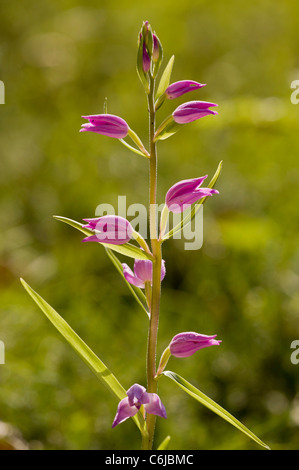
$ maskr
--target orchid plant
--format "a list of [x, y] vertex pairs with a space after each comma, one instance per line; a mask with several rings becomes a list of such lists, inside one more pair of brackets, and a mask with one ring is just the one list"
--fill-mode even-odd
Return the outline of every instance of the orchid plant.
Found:
[[[171, 356], [185, 358], [195, 354], [199, 349], [222, 344], [215, 336], [196, 332], [182, 332], [173, 337], [164, 351], [157, 366], [157, 340], [160, 310], [161, 284], [166, 274], [166, 263], [162, 256], [163, 243], [172, 237], [194, 218], [199, 207], [206, 202], [207, 198], [218, 193], [214, 187], [220, 174], [222, 161], [206, 188], [202, 186], [208, 175], [183, 180], [176, 183], [166, 192], [164, 207], [159, 218], [156, 210], [157, 200], [157, 148], [159, 140], [165, 140], [174, 134], [186, 124], [210, 115], [215, 117], [217, 104], [204, 101], [189, 101], [175, 108], [171, 115], [156, 127], [156, 117], [165, 100], [173, 100], [195, 90], [202, 88], [206, 85], [189, 79], [170, 83], [174, 59], [174, 55], [170, 59], [157, 83], [163, 57], [163, 50], [160, 40], [147, 21], [144, 21], [138, 36], [137, 71], [146, 95], [149, 115], [149, 147], [148, 151], [138, 136], [121, 117], [108, 114], [106, 103], [102, 114], [82, 116], [87, 122], [82, 125], [80, 132], [91, 132], [117, 139], [131, 151], [144, 157], [149, 162], [149, 220], [150, 238], [147, 242], [133, 227], [127, 219], [114, 215], [83, 219], [83, 223], [59, 216], [55, 218], [72, 226], [85, 234], [84, 242], [93, 242], [101, 245], [127, 285], [137, 302], [147, 315], [148, 327], [145, 384], [133, 384], [126, 390], [106, 366], [53, 308], [22, 279], [22, 284], [51, 322], [100, 380], [106, 386], [119, 402], [112, 425], [113, 428], [130, 418], [134, 420], [141, 434], [141, 449], [148, 450], [153, 449], [156, 418], [167, 418], [167, 408], [158, 395], [158, 384], [162, 376], [169, 378], [186, 393], [230, 423], [260, 445], [267, 448], [263, 442], [238, 420], [182, 377], [174, 372], [165, 369]], [[184, 214], [182, 221], [167, 232], [169, 212]], [[118, 254], [134, 259], [133, 271], [128, 264], [120, 261]], [[168, 435], [157, 448], [161, 450], [167, 448], [170, 438]], [[131, 138], [131, 143], [124, 139]], [[186, 216], [186, 209], [190, 209]]]

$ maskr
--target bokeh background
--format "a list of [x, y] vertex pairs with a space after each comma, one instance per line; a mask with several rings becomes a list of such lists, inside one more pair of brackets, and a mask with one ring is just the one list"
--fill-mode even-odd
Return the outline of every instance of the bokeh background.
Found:
[[[169, 140], [159, 143], [159, 202], [163, 202], [166, 189], [179, 180], [214, 173], [221, 159], [224, 167], [217, 185], [220, 195], [209, 199], [204, 208], [204, 245], [199, 251], [186, 251], [182, 240], [169, 240], [164, 246], [167, 274], [163, 286], [158, 352], [162, 352], [174, 334], [190, 330], [217, 335], [222, 341], [220, 348], [207, 348], [186, 359], [170, 359], [169, 368], [182, 375], [238, 418], [273, 449], [299, 449], [299, 365], [291, 363], [291, 342], [299, 338], [299, 278], [298, 211], [299, 105], [291, 104], [291, 82], [299, 78], [299, 7], [297, 2], [250, 1], [152, 1], [145, 4], [132, 1], [29, 0], [25, 2], [1, 2], [0, 78], [5, 84], [5, 104], [0, 106], [1, 190], [0, 206], [1, 230], [0, 257], [1, 288], [0, 338], [5, 344], [5, 364], [0, 366], [0, 430], [2, 445], [33, 449], [139, 449], [139, 433], [132, 419], [112, 430], [111, 425], [118, 405], [47, 320], [21, 286], [18, 278], [22, 277], [53, 306], [111, 369], [126, 389], [134, 382], [145, 384], [145, 364], [147, 320], [103, 250], [95, 244], [81, 244], [81, 233], [53, 219], [53, 214], [77, 219], [94, 216], [97, 205], [104, 202], [117, 206], [117, 195], [127, 195], [127, 204], [148, 202], [148, 161], [130, 152], [115, 139], [79, 132], [83, 114], [101, 113], [107, 96], [109, 112], [123, 117], [146, 143], [148, 127], [146, 98], [135, 71], [137, 36], [143, 20], [149, 20], [164, 46], [164, 66], [173, 53], [176, 57], [172, 80], [194, 79], [208, 86], [164, 105], [157, 118], [163, 120], [178, 104], [195, 98], [219, 103], [219, 114], [188, 125]], [[255, 443], [188, 396], [165, 377], [160, 382], [159, 393], [167, 409], [168, 420], [158, 420], [156, 446], [167, 434], [171, 435], [170, 449], [258, 449]]]

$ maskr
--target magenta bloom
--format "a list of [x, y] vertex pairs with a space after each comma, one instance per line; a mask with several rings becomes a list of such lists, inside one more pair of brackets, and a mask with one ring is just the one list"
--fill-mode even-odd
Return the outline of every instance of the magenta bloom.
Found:
[[172, 85], [169, 85], [165, 92], [166, 97], [169, 99], [174, 99], [181, 96], [186, 93], [200, 88], [206, 85], [198, 82], [189, 80], [183, 80], [170, 84]]
[[99, 115], [82, 116], [83, 118], [88, 120], [89, 122], [82, 125], [80, 132], [89, 131], [101, 134], [107, 136], [120, 139], [126, 137], [128, 133], [129, 129], [128, 124], [121, 118], [117, 116], [108, 114], [97, 114]]
[[185, 333], [180, 333], [173, 337], [169, 345], [170, 353], [174, 356], [179, 358], [186, 357], [193, 355], [197, 350], [214, 345], [219, 345], [222, 341], [213, 339], [218, 335], [209, 336], [192, 332], [183, 332]]
[[143, 404], [147, 413], [156, 415], [165, 418], [167, 417], [165, 408], [160, 399], [158, 395], [154, 393], [147, 393], [145, 388], [138, 384], [134, 384], [131, 388], [126, 391], [127, 397], [121, 400], [118, 406], [116, 415], [113, 422], [112, 427], [113, 428], [130, 417], [134, 416], [138, 411]]
[[176, 108], [172, 115], [175, 122], [181, 124], [185, 124], [196, 120], [210, 114], [214, 115], [218, 114], [217, 112], [209, 109], [211, 107], [218, 106], [217, 104], [209, 102], [201, 101], [191, 101], [183, 104]]
[[165, 202], [167, 206], [170, 211], [175, 213], [182, 212], [192, 204], [204, 197], [211, 196], [212, 194], [216, 194], [220, 193], [217, 190], [209, 188], [201, 188], [201, 185], [208, 175], [202, 177], [191, 179], [181, 181], [172, 186], [168, 191], [166, 195]]
[[[134, 274], [126, 263], [122, 263], [124, 277], [129, 283], [137, 287], [141, 288], [145, 288], [145, 282], [149, 282], [152, 283], [152, 261], [148, 260], [137, 260], [136, 258], [134, 265]], [[161, 282], [164, 278], [166, 273], [165, 266], [165, 262], [166, 261], [162, 260], [161, 271]]]
[[110, 244], [114, 244], [118, 245], [126, 243], [132, 238], [133, 228], [129, 222], [125, 218], [118, 216], [108, 215], [98, 218], [82, 219], [88, 223], [82, 226], [95, 231], [95, 234], [83, 239], [83, 242], [100, 242]]

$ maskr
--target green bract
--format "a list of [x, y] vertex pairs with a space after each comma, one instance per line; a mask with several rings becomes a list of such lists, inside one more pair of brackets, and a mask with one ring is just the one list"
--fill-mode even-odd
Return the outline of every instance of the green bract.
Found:
[[[54, 326], [85, 363], [108, 390], [118, 399], [123, 399], [126, 395], [125, 390], [113, 374], [77, 334], [61, 316], [38, 294], [22, 279], [21, 280], [22, 285]], [[140, 411], [133, 419], [141, 431], [144, 432], [144, 421]]]

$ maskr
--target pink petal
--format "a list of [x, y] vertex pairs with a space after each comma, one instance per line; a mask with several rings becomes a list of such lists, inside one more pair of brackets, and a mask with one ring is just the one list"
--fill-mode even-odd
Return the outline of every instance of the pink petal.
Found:
[[96, 115], [82, 116], [83, 118], [88, 120], [89, 122], [82, 125], [80, 132], [89, 131], [116, 138], [124, 138], [128, 133], [129, 129], [128, 125], [125, 120], [117, 116], [109, 114], [100, 114]]
[[124, 421], [130, 417], [134, 416], [138, 411], [139, 410], [135, 407], [137, 406], [131, 406], [129, 403], [129, 399], [130, 398], [126, 397], [120, 401], [118, 405], [117, 412], [113, 422], [112, 427], [113, 428]]
[[180, 124], [185, 124], [201, 118], [207, 115], [212, 114], [218, 114], [217, 112], [209, 109], [210, 107], [219, 106], [216, 104], [211, 102], [199, 101], [191, 101], [186, 103], [185, 103], [176, 108], [172, 115], [173, 115], [174, 121]]

